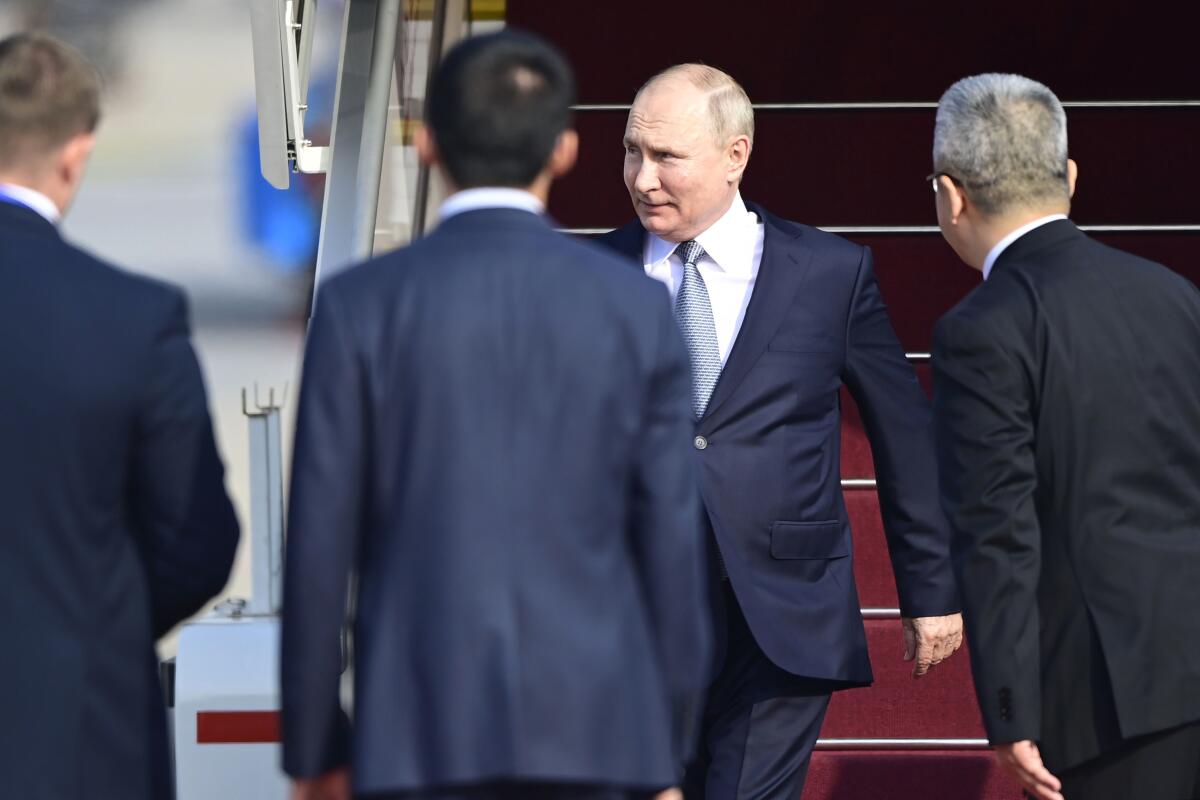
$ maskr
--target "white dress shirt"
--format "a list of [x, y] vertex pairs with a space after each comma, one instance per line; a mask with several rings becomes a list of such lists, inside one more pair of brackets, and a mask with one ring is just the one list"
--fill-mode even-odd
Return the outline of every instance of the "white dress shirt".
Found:
[[[728, 212], [694, 239], [704, 248], [704, 255], [696, 266], [706, 285], [712, 308], [722, 368], [739, 333], [755, 284], [763, 255], [764, 226], [755, 214], [747, 209], [738, 192]], [[664, 283], [674, 298], [682, 278], [683, 266], [681, 259], [673, 253], [677, 245], [650, 233], [646, 240], [643, 257], [646, 274]]]
[[501, 187], [479, 187], [456, 192], [444, 201], [439, 210], [439, 220], [444, 221], [453, 216], [470, 211], [491, 208], [508, 208], [521, 210], [540, 215], [544, 209], [543, 203], [532, 194], [521, 189]]
[[22, 186], [6, 183], [0, 183], [0, 198], [7, 198], [34, 211], [44, 218], [53, 225], [57, 225], [61, 218], [61, 212], [51, 199], [38, 191]]
[[1020, 237], [1033, 230], [1050, 222], [1067, 219], [1066, 215], [1060, 213], [1046, 216], [1035, 220], [1012, 231], [997, 243], [989, 252], [983, 265], [983, 278], [987, 279], [996, 261], [1002, 252]]

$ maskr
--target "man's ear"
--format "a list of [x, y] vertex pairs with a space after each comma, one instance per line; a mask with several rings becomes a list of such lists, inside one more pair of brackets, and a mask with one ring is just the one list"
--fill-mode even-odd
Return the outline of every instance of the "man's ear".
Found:
[[748, 163], [752, 148], [752, 144], [749, 137], [743, 133], [732, 139], [726, 148], [727, 166], [727, 181], [733, 185], [740, 182]]
[[969, 200], [963, 188], [957, 185], [947, 175], [942, 175], [937, 178], [939, 182], [938, 193], [946, 198], [947, 221], [952, 225], [957, 225], [959, 218], [964, 212], [969, 204]]
[[551, 176], [556, 179], [568, 173], [576, 163], [578, 155], [579, 140], [577, 132], [571, 128], [560, 133], [551, 154], [548, 165]]
[[95, 144], [95, 135], [91, 133], [84, 133], [76, 136], [69, 140], [60, 152], [59, 161], [59, 166], [62, 176], [69, 185], [77, 185], [81, 179]]
[[1076, 184], [1078, 176], [1078, 164], [1072, 159], [1067, 159], [1067, 175], [1068, 197], [1073, 198], [1076, 188]]
[[53, 198], [63, 214], [72, 202], [82, 182], [87, 165], [95, 144], [95, 134], [88, 132], [73, 136], [58, 152], [53, 165], [54, 173], [54, 190]]
[[416, 150], [420, 163], [425, 166], [433, 167], [441, 161], [433, 134], [428, 125], [423, 123], [417, 126], [413, 134], [413, 144]]

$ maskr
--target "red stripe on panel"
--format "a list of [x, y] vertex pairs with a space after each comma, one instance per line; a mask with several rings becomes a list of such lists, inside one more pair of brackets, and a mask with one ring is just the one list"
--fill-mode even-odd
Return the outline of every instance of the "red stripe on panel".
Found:
[[197, 713], [197, 744], [227, 744], [276, 743], [281, 741], [280, 713], [274, 710], [269, 711], [203, 711]]

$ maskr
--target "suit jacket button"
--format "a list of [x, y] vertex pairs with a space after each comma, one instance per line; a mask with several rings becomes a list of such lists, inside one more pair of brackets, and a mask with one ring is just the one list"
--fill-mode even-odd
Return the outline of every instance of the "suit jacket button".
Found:
[[703, 450], [707, 448], [708, 444], [707, 439], [703, 436], [698, 435], [694, 439], [694, 445], [697, 450]]

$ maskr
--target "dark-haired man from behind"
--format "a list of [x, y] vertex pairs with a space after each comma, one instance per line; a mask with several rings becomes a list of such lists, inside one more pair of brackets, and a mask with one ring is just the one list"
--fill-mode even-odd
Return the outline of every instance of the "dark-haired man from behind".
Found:
[[0, 604], [4, 609], [0, 626], [0, 794], [7, 798], [96, 798], [100, 800], [160, 800], [171, 796], [166, 719], [154, 648], [156, 638], [194, 612], [225, 584], [234, 555], [239, 529], [224, 486], [199, 366], [190, 345], [184, 297], [173, 288], [117, 270], [63, 240], [56, 225], [79, 187], [99, 116], [99, 78], [75, 50], [47, 36], [19, 35], [0, 41], [0, 382]]
[[[427, 124], [416, 141], [422, 159], [438, 166], [454, 189], [429, 237], [334, 277], [321, 288], [309, 334], [297, 426], [285, 584], [282, 659], [284, 762], [298, 800], [358, 797], [493, 800], [612, 800], [649, 796], [680, 781], [709, 659], [699, 501], [691, 462], [688, 358], [662, 287], [601, 251], [557, 233], [542, 212], [551, 183], [575, 161], [576, 135], [568, 128], [573, 82], [563, 57], [536, 37], [509, 31], [467, 40], [448, 55], [433, 81]], [[356, 575], [354, 720], [347, 726], [338, 703], [340, 625], [350, 575]]]

